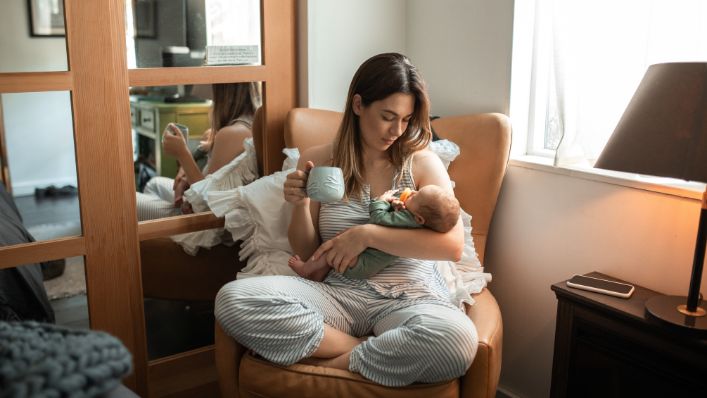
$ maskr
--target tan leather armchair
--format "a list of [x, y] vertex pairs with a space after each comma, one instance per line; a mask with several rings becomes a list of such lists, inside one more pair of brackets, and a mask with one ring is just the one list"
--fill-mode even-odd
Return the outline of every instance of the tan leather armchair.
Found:
[[[228, 336], [217, 322], [215, 339], [216, 361], [222, 397], [320, 397], [324, 396], [361, 397], [377, 396], [396, 397], [494, 397], [500, 375], [502, 338], [502, 322], [499, 307], [488, 288], [474, 296], [476, 304], [467, 308], [467, 313], [476, 326], [479, 337], [479, 347], [471, 367], [463, 377], [443, 383], [419, 384], [396, 388], [381, 386], [348, 371], [298, 363], [287, 367], [278, 366], [254, 356]], [[432, 126], [440, 137], [448, 139], [460, 145], [461, 155], [450, 165], [449, 174], [456, 183], [455, 192], [463, 208], [472, 215], [473, 237], [479, 258], [483, 262], [487, 234], [506, 167], [510, 148], [510, 126], [507, 117], [501, 114], [479, 114], [436, 119]], [[293, 109], [289, 114], [285, 124], [285, 142], [288, 147], [297, 147], [301, 151], [313, 145], [332, 141], [342, 116], [338, 112], [310, 109]]]

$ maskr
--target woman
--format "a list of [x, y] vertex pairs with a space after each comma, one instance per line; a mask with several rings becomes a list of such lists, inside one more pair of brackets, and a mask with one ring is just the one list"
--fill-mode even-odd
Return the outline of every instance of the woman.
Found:
[[180, 169], [175, 179], [164, 177], [153, 177], [146, 185], [143, 193], [137, 193], [137, 214], [140, 221], [177, 215], [190, 212], [189, 204], [182, 201], [182, 194], [188, 187], [232, 161], [244, 150], [243, 141], [252, 135], [252, 123], [254, 115], [261, 102], [259, 83], [226, 83], [212, 85], [213, 97], [213, 106], [211, 112], [211, 128], [204, 133], [205, 140], [201, 142], [199, 150], [207, 152], [207, 161], [205, 167], [200, 170], [183, 136], [175, 125], [169, 123], [161, 138], [164, 153], [177, 159], [180, 165]]
[[[459, 260], [463, 246], [463, 230], [460, 220], [451, 231], [444, 233], [423, 229], [400, 230], [368, 223], [370, 199], [390, 189], [419, 188], [433, 183], [451, 192], [451, 182], [438, 156], [425, 149], [431, 138], [428, 98], [423, 80], [409, 60], [401, 54], [390, 53], [375, 56], [363, 63], [354, 76], [349, 90], [343, 120], [334, 143], [309, 149], [301, 155], [298, 170], [289, 175], [284, 186], [285, 199], [294, 206], [288, 235], [294, 252], [302, 258], [325, 256], [330, 265], [338, 272], [331, 272], [322, 283], [296, 277], [270, 276], [234, 281], [223, 287], [216, 298], [216, 315], [223, 328], [238, 341], [270, 361], [284, 365], [292, 364], [308, 357], [325, 359], [322, 365], [350, 370], [383, 385], [400, 386], [418, 382], [436, 382], [461, 376], [468, 369], [475, 354], [478, 340], [474, 326], [465, 314], [450, 303], [447, 289], [430, 260]], [[308, 172], [314, 165], [333, 165], [343, 168], [347, 198], [339, 202], [321, 204], [306, 197], [304, 190]], [[353, 265], [356, 257], [368, 246], [400, 257], [395, 263], [367, 280], [348, 279], [340, 273]], [[371, 333], [376, 336], [365, 340], [361, 337]]]

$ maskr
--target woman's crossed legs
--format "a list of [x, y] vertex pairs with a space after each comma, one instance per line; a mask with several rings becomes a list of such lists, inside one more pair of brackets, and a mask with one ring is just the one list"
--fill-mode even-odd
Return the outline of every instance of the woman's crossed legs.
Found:
[[[224, 286], [216, 297], [215, 315], [225, 331], [239, 342], [270, 361], [283, 365], [290, 365], [307, 357], [332, 358], [330, 366], [346, 368], [378, 383], [389, 386], [400, 386], [418, 382], [437, 382], [461, 376], [470, 365], [476, 352], [478, 340], [473, 323], [461, 312], [442, 302], [418, 301], [385, 298], [365, 286], [365, 282], [358, 281], [356, 286], [332, 286], [295, 277], [279, 276], [267, 276], [234, 281]], [[375, 323], [371, 323], [379, 314], [370, 312], [373, 307], [388, 313]], [[376, 336], [365, 341], [353, 336], [362, 336], [373, 331]], [[386, 301], [396, 309], [389, 312], [381, 300]]]

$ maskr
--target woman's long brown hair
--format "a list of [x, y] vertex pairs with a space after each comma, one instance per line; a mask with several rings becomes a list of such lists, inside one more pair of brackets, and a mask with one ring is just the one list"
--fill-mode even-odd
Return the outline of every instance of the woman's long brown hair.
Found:
[[385, 53], [371, 57], [362, 64], [354, 75], [349, 89], [342, 122], [334, 142], [333, 163], [342, 169], [346, 186], [346, 197], [360, 196], [363, 191], [365, 166], [363, 162], [361, 136], [359, 118], [353, 111], [353, 97], [357, 94], [361, 96], [362, 105], [367, 106], [376, 101], [384, 99], [393, 94], [399, 93], [412, 94], [415, 98], [414, 110], [406, 130], [387, 151], [391, 162], [399, 171], [414, 152], [426, 148], [432, 137], [429, 119], [429, 100], [424, 80], [406, 56], [396, 53]]
[[232, 83], [212, 84], [213, 96], [213, 106], [211, 124], [212, 134], [218, 132], [221, 128], [232, 124], [237, 118], [242, 117], [252, 119], [257, 109], [261, 104], [260, 83], [254, 82], [249, 82], [245, 83]]

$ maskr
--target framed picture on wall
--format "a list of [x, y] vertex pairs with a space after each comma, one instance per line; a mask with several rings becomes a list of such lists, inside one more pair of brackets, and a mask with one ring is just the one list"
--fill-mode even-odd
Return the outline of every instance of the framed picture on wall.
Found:
[[64, 7], [63, 0], [28, 0], [28, 6], [30, 25], [30, 35], [33, 37], [65, 36], [65, 32]]

